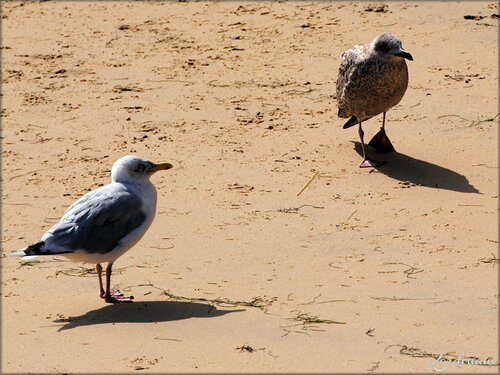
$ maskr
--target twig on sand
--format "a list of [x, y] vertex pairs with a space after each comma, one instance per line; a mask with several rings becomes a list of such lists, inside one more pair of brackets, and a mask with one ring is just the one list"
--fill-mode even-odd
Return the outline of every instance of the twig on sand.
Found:
[[25, 266], [33, 266], [42, 262], [39, 260], [29, 260], [27, 261], [21, 261], [19, 266], [18, 269]]
[[492, 252], [492, 258], [480, 258], [479, 261], [481, 261], [483, 263], [488, 263], [499, 264], [500, 262], [500, 258], [496, 257]]
[[398, 297], [378, 297], [370, 296], [370, 298], [381, 301], [398, 301], [417, 300], [432, 300], [437, 298], [416, 298]]
[[390, 347], [400, 347], [399, 354], [420, 358], [429, 358], [440, 359], [444, 361], [450, 361], [460, 359], [464, 363], [470, 363], [472, 360], [476, 365], [491, 366], [496, 366], [500, 365], [494, 361], [489, 357], [483, 360], [478, 357], [474, 356], [469, 356], [457, 355], [453, 352], [441, 353], [430, 353], [418, 348], [410, 347], [405, 345], [397, 344], [388, 345], [384, 350], [385, 353]]
[[68, 276], [86, 277], [87, 276], [96, 275], [97, 273], [95, 269], [96, 268], [79, 267], [81, 268], [71, 268], [64, 270], [58, 270], [57, 269], [56, 274], [57, 277], [60, 273], [61, 274]]
[[231, 85], [227, 84], [221, 84], [215, 83], [215, 82], [219, 81], [215, 79], [216, 80], [212, 80], [208, 82], [208, 85], [214, 87], [228, 87]]
[[356, 210], [352, 212], [346, 220], [341, 222], [337, 224], [336, 223], [336, 227], [338, 227], [339, 228], [344, 226], [345, 227], [350, 219], [359, 211], [357, 210]]
[[[80, 267], [78, 268], [70, 268], [63, 270], [57, 270], [55, 276], [57, 276], [61, 274], [68, 276], [83, 277], [89, 277], [97, 274], [96, 268], [92, 267]], [[126, 266], [128, 267], [116, 268], [118, 269], [113, 269], [113, 272], [117, 273], [116, 272], [120, 273], [125, 269], [130, 267], [132, 266]]]
[[300, 323], [284, 326], [280, 326], [286, 333], [281, 337], [287, 336], [291, 332], [304, 334], [308, 335], [308, 333], [294, 330], [291, 329], [294, 327], [301, 327], [301, 330], [306, 331], [325, 331], [318, 328], [318, 324], [347, 324], [344, 322], [336, 321], [328, 319], [322, 319], [317, 316], [307, 313], [303, 313], [299, 310], [294, 310], [291, 312], [295, 312], [295, 316], [290, 318], [285, 319], [290, 320], [298, 321]]
[[316, 301], [321, 295], [321, 292], [320, 294], [314, 297], [311, 301], [305, 303], [301, 303], [298, 305], [305, 305], [314, 304]]
[[278, 209], [279, 212], [288, 213], [294, 213], [298, 212], [301, 208], [306, 207], [308, 207], [320, 209], [324, 209], [324, 207], [322, 206], [315, 206], [307, 204], [303, 204], [303, 205], [297, 207], [287, 208]]
[[308, 87], [304, 90], [295, 89], [285, 90], [284, 93], [286, 93], [288, 95], [301, 95], [309, 93], [315, 90], [310, 87]]
[[352, 212], [350, 216], [345, 220], [344, 224], [347, 223], [358, 210], [354, 210], [356, 211]]
[[347, 324], [344, 322], [336, 321], [328, 319], [322, 319], [317, 316], [309, 314], [310, 313], [303, 313], [299, 310], [293, 310], [297, 313], [296, 314], [295, 316], [291, 318], [286, 318], [288, 319], [302, 322], [303, 325], [312, 324]]
[[36, 259], [32, 259], [34, 260], [21, 260], [17, 269], [19, 269], [23, 267], [31, 267], [36, 266], [40, 268], [49, 268], [49, 266], [43, 267], [45, 266], [39, 266], [40, 264], [52, 262], [50, 261], [43, 261]]
[[11, 176], [9, 179], [9, 181], [11, 181], [16, 178], [25, 176], [31, 174], [36, 174], [38, 172], [46, 170], [47, 169], [39, 169], [37, 170], [33, 170], [22, 174]]
[[404, 263], [398, 262], [387, 262], [383, 264], [386, 265], [403, 265], [409, 267], [411, 267], [410, 268], [403, 271], [406, 275], [407, 278], [411, 278], [414, 279], [416, 278], [411, 276], [414, 274], [415, 274], [423, 272], [424, 270]]
[[204, 302], [221, 306], [245, 306], [258, 308], [264, 311], [267, 311], [267, 307], [277, 300], [277, 297], [272, 297], [268, 298], [262, 297], [254, 297], [254, 299], [250, 301], [235, 301], [225, 298], [218, 298], [212, 299], [200, 297], [191, 297], [179, 296], [172, 293], [170, 291], [156, 286], [151, 283], [146, 284], [140, 284], [136, 286], [149, 286], [157, 289], [167, 296], [172, 299], [184, 301], [197, 302]]
[[341, 302], [356, 302], [353, 300], [345, 300], [337, 299], [333, 300], [317, 301], [317, 299], [323, 294], [318, 294], [320, 295], [315, 296], [311, 301], [303, 303], [299, 303], [299, 305], [303, 305], [320, 304], [330, 303]]
[[318, 176], [320, 172], [318, 170], [311, 178], [307, 183], [300, 191], [297, 195], [298, 196], [309, 186], [314, 179]]
[[457, 117], [465, 121], [467, 121], [471, 122], [469, 126], [474, 126], [484, 122], [491, 122], [495, 120], [500, 114], [500, 113], [497, 113], [494, 117], [488, 118], [484, 120], [473, 120], [467, 119], [461, 116], [456, 114], [452, 114], [442, 115], [437, 118], [440, 119], [446, 117]]
[[169, 338], [164, 338], [157, 336], [156, 335], [153, 339], [157, 340], [174, 341], [178, 342], [182, 342], [183, 341], [179, 339]]

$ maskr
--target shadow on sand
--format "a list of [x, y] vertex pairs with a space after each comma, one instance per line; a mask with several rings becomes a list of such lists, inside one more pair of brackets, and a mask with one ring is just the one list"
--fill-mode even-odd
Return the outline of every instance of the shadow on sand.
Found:
[[72, 317], [68, 319], [62, 319], [54, 320], [55, 323], [65, 323], [58, 331], [70, 329], [78, 327], [100, 324], [119, 323], [146, 323], [172, 321], [193, 318], [211, 318], [221, 316], [229, 313], [245, 311], [244, 309], [230, 310], [219, 310], [214, 306], [207, 304], [191, 302], [167, 301], [148, 301], [144, 302], [139, 302], [109, 305], [88, 312], [83, 315]]
[[[466, 177], [452, 170], [421, 160], [413, 158], [407, 155], [396, 152], [381, 154], [377, 153], [374, 149], [367, 145], [367, 151], [368, 155], [378, 160], [387, 162], [378, 168], [378, 171], [390, 177], [403, 182], [407, 181], [419, 185], [429, 187], [467, 193], [475, 193], [482, 194], [471, 184], [470, 184]], [[352, 142], [357, 153], [362, 156], [361, 142]]]

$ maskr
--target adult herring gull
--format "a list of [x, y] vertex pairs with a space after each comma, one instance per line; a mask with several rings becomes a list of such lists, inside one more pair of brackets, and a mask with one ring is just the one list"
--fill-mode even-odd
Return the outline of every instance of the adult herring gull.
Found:
[[359, 132], [363, 154], [363, 160], [359, 167], [375, 167], [380, 166], [382, 162], [367, 158], [363, 135], [362, 122], [383, 112], [383, 122], [380, 130], [369, 143], [379, 152], [395, 151], [385, 132], [385, 119], [387, 111], [400, 102], [408, 86], [408, 71], [405, 59], [413, 60], [412, 55], [403, 49], [400, 39], [396, 35], [389, 33], [381, 33], [371, 43], [364, 45], [357, 45], [343, 53], [339, 70], [337, 85], [338, 116], [342, 118], [351, 118], [344, 124], [343, 129], [359, 124]]
[[[100, 297], [111, 303], [124, 302], [131, 302], [132, 297], [126, 297], [118, 291], [110, 291], [110, 281], [112, 270], [112, 266], [115, 260], [135, 245], [147, 231], [155, 216], [157, 195], [156, 190], [150, 180], [151, 175], [157, 171], [169, 169], [173, 167], [170, 163], [157, 164], [136, 156], [125, 156], [114, 163], [111, 173], [111, 183], [88, 193], [71, 205], [59, 222], [46, 232], [38, 243], [29, 246], [9, 255], [14, 256], [24, 256], [28, 258], [43, 255], [62, 255], [75, 262], [95, 263], [99, 281]], [[104, 291], [101, 274], [104, 261], [108, 263], [106, 270], [106, 288]]]

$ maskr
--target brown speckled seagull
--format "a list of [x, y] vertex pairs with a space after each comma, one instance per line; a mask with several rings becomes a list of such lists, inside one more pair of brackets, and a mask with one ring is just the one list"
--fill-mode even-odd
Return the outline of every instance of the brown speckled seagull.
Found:
[[395, 151], [385, 132], [385, 119], [387, 111], [401, 101], [408, 86], [408, 71], [405, 59], [413, 60], [412, 55], [404, 50], [400, 40], [396, 35], [389, 33], [381, 33], [371, 43], [364, 45], [357, 45], [342, 54], [337, 83], [338, 116], [342, 118], [351, 118], [344, 124], [343, 129], [359, 124], [358, 132], [361, 142], [363, 154], [363, 160], [359, 167], [375, 167], [380, 166], [382, 162], [368, 158], [366, 154], [362, 122], [383, 112], [383, 122], [380, 130], [369, 143], [379, 152]]

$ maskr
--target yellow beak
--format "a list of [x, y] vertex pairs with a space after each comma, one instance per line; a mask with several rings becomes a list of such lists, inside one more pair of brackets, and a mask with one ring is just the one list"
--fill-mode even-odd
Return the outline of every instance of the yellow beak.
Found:
[[158, 164], [154, 167], [152, 169], [153, 172], [156, 172], [162, 170], [167, 170], [173, 168], [173, 165], [169, 163], [161, 163], [159, 164]]

